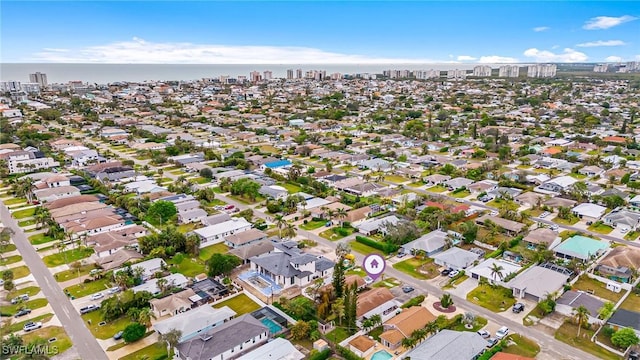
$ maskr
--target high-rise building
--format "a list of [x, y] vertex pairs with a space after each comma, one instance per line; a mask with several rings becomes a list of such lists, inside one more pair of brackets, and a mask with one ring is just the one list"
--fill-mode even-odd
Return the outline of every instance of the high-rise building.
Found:
[[40, 93], [41, 87], [39, 83], [35, 83], [31, 82], [33, 83], [21, 83], [21, 90], [25, 92], [26, 93], [30, 94], [37, 93], [35, 94]]
[[32, 83], [36, 83], [40, 85], [40, 87], [45, 87], [48, 85], [47, 76], [45, 73], [35, 72], [37, 73], [31, 74], [29, 75], [31, 84]]
[[267, 70], [263, 72], [263, 79], [266, 80], [272, 80], [273, 76], [272, 72], [273, 71]]
[[343, 78], [343, 75], [340, 73], [332, 73], [330, 76], [332, 80], [339, 80]]
[[519, 77], [519, 66], [517, 65], [504, 65], [499, 67], [499, 77]]
[[466, 70], [455, 69], [453, 70], [448, 70], [447, 73], [447, 78], [450, 79], [462, 79], [466, 78]]
[[556, 77], [557, 67], [555, 64], [536, 64], [528, 66], [527, 77], [542, 78]]
[[297, 69], [296, 72], [296, 79], [302, 79], [303, 77], [303, 70], [301, 69]]
[[429, 70], [418, 70], [414, 72], [415, 78], [420, 80], [424, 80], [434, 78], [439, 78], [440, 76], [440, 71], [438, 70], [431, 69]]
[[5, 82], [0, 82], [0, 91], [5, 92], [18, 92], [22, 90], [21, 83], [22, 82], [16, 81], [3, 81]]
[[251, 82], [258, 82], [262, 80], [262, 76], [259, 71], [254, 71], [250, 73], [250, 77], [249, 77]]
[[606, 73], [608, 70], [608, 64], [596, 64], [594, 67], [593, 71], [597, 73]]
[[492, 73], [492, 69], [490, 66], [486, 65], [478, 65], [473, 68], [473, 76], [476, 77], [490, 77]]
[[288, 69], [287, 72], [286, 79], [290, 80], [293, 79], [294, 79], [294, 70], [292, 69]]

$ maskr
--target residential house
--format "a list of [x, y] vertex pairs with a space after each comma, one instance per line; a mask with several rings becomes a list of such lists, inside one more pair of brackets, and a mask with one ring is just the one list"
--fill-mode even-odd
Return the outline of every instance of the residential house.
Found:
[[490, 221], [508, 233], [512, 235], [516, 235], [523, 231], [527, 226], [524, 224], [510, 220], [501, 218], [495, 216], [485, 215], [476, 219], [476, 223], [484, 225], [488, 221]]
[[446, 187], [451, 191], [462, 188], [466, 188], [475, 182], [473, 180], [461, 177], [457, 177], [446, 181], [442, 184]]
[[240, 258], [243, 262], [243, 264], [248, 264], [250, 258], [270, 253], [275, 249], [272, 242], [268, 240], [263, 240], [258, 242], [230, 250], [229, 253], [234, 255]]
[[266, 239], [267, 239], [268, 235], [264, 232], [260, 230], [251, 228], [251, 229], [224, 237], [224, 243], [231, 248], [234, 249], [250, 245]]
[[612, 249], [598, 264], [595, 268], [595, 270], [599, 275], [615, 281], [626, 283], [631, 283], [633, 279], [633, 273], [632, 269], [636, 269], [640, 268], [640, 250], [631, 246], [620, 246]]
[[74, 186], [58, 186], [56, 187], [51, 187], [43, 189], [35, 190], [33, 192], [33, 196], [41, 202], [49, 202], [64, 198], [72, 197], [81, 195], [79, 189]]
[[[132, 271], [136, 268], [141, 268], [141, 275], [143, 282], [151, 278], [157, 273], [163, 271], [161, 270], [167, 266], [164, 260], [160, 258], [154, 258], [148, 260], [131, 265], [130, 267]], [[113, 274], [114, 278], [118, 272], [128, 270], [128, 268], [122, 268], [114, 270]]]
[[275, 170], [276, 169], [286, 169], [292, 166], [294, 164], [290, 161], [285, 159], [281, 160], [279, 160], [266, 163], [265, 163], [260, 166], [260, 170], [264, 172], [267, 169]]
[[252, 228], [252, 224], [243, 218], [231, 218], [230, 220], [217, 224], [194, 230], [193, 233], [200, 237], [201, 240], [200, 244], [200, 248], [223, 242], [225, 237], [241, 232], [246, 231]]
[[548, 228], [544, 228], [540, 227], [531, 231], [523, 238], [523, 242], [527, 244], [530, 249], [534, 249], [539, 246], [543, 246], [546, 248], [552, 248], [560, 242], [560, 239], [557, 233]]
[[456, 247], [453, 247], [445, 251], [437, 254], [433, 256], [434, 262], [438, 265], [457, 270], [465, 269], [471, 265], [477, 260], [479, 259], [480, 255], [476, 253]]
[[602, 219], [605, 224], [615, 228], [619, 227], [621, 228], [625, 228], [630, 231], [635, 231], [640, 224], [640, 213], [632, 211], [622, 208], [617, 208], [604, 216]]
[[453, 359], [460, 360], [476, 360], [486, 349], [487, 345], [487, 341], [475, 332], [463, 332], [444, 329], [429, 338], [405, 354], [405, 357], [414, 360], [449, 360]]
[[539, 302], [543, 300], [549, 295], [561, 290], [569, 278], [567, 273], [540, 266], [532, 266], [518, 275], [507, 284], [507, 287], [511, 288], [515, 299], [524, 298]]
[[235, 359], [248, 351], [261, 346], [268, 341], [270, 332], [268, 327], [249, 314], [246, 314], [230, 320], [178, 345], [175, 350], [176, 358], [182, 360], [199, 360], [222, 359], [226, 360]]
[[599, 175], [601, 175], [604, 173], [604, 169], [601, 168], [597, 166], [586, 166], [584, 167], [579, 169], [577, 173], [591, 177]]
[[523, 206], [534, 207], [542, 204], [544, 200], [544, 196], [540, 194], [533, 192], [524, 192], [514, 198], [515, 202]]
[[[492, 284], [497, 283], [502, 283], [504, 279], [508, 277], [512, 274], [518, 273], [522, 267], [511, 262], [499, 259], [490, 258], [467, 270], [466, 273], [470, 275], [471, 278], [479, 280], [483, 278]], [[494, 267], [501, 268], [500, 272], [494, 272]]]
[[334, 262], [322, 256], [313, 255], [304, 253], [298, 248], [296, 242], [289, 242], [287, 243], [278, 243], [274, 244], [274, 251], [250, 258], [251, 269], [256, 272], [270, 278], [284, 289], [296, 286], [304, 287], [318, 278], [323, 278], [333, 275]]
[[577, 182], [577, 180], [570, 176], [561, 176], [550, 180], [535, 188], [535, 191], [546, 193], [553, 193], [557, 194], [562, 193], [569, 190], [571, 186]]
[[380, 315], [383, 322], [395, 316], [397, 310], [401, 304], [390, 291], [387, 287], [382, 287], [378, 288], [374, 288], [358, 295], [357, 304], [356, 316], [359, 322], [369, 318], [374, 315]]
[[401, 220], [394, 215], [389, 215], [380, 218], [372, 219], [364, 221], [356, 226], [359, 232], [365, 235], [370, 235], [378, 232], [385, 233], [386, 231], [385, 227], [389, 225], [394, 226]]
[[[427, 256], [431, 256], [436, 253], [442, 251], [446, 245], [448, 240], [449, 234], [441, 230], [434, 230], [427, 234], [423, 235], [417, 239], [405, 244], [400, 247], [400, 252], [406, 254], [416, 254], [421, 251], [425, 253]], [[451, 238], [450, 243], [454, 242]]]
[[606, 207], [591, 203], [581, 203], [575, 207], [571, 210], [573, 214], [583, 219], [591, 221], [598, 221], [605, 213], [607, 209]]
[[472, 195], [476, 195], [484, 192], [485, 193], [496, 189], [498, 185], [498, 182], [493, 180], [482, 180], [468, 186], [467, 188], [471, 193]]
[[553, 208], [566, 207], [573, 207], [577, 202], [573, 200], [563, 198], [559, 197], [552, 197], [546, 201], [542, 204]]
[[160, 335], [166, 334], [174, 329], [181, 331], [182, 335], [178, 343], [182, 343], [207, 332], [212, 329], [220, 326], [234, 318], [237, 313], [233, 310], [226, 306], [219, 308], [214, 308], [211, 306], [201, 306], [192, 310], [175, 314], [175, 315], [167, 319], [156, 322], [153, 326], [154, 330]]
[[259, 189], [259, 194], [263, 195], [264, 197], [269, 198], [275, 200], [284, 200], [289, 196], [289, 192], [283, 187], [276, 185], [272, 185], [268, 186], [264, 185]]
[[228, 221], [232, 219], [230, 215], [227, 213], [223, 212], [221, 213], [212, 215], [205, 218], [201, 220], [201, 223], [205, 226], [209, 226], [219, 224]]
[[377, 347], [376, 341], [375, 341], [364, 335], [360, 335], [349, 341], [348, 346], [349, 344], [349, 349], [361, 358], [365, 358], [372, 354]]
[[356, 226], [369, 217], [373, 213], [371, 206], [366, 206], [356, 209], [348, 210], [345, 221], [349, 222], [352, 226]]
[[578, 307], [583, 306], [588, 310], [588, 323], [599, 323], [602, 321], [598, 319], [599, 311], [605, 305], [603, 301], [585, 292], [569, 290], [562, 294], [556, 301], [556, 306], [555, 311], [568, 317], [572, 317], [575, 315], [575, 311]]
[[131, 248], [137, 248], [138, 244], [138, 238], [145, 236], [148, 233], [145, 227], [137, 225], [133, 225], [114, 230], [95, 234], [87, 237], [85, 241], [87, 245], [92, 245], [96, 256], [100, 258], [110, 255], [122, 249]]
[[188, 288], [180, 292], [161, 298], [155, 298], [150, 300], [151, 309], [157, 319], [166, 316], [174, 316], [187, 311], [191, 310], [195, 302], [191, 300], [198, 297], [192, 289]]
[[145, 291], [150, 293], [154, 296], [159, 296], [162, 292], [161, 285], [158, 285], [158, 281], [162, 279], [162, 280], [166, 281], [166, 285], [168, 289], [185, 289], [190, 281], [182, 274], [180, 273], [176, 273], [160, 278], [156, 278], [150, 279], [143, 283], [130, 289], [135, 293]]
[[204, 209], [200, 208], [195, 208], [190, 210], [184, 211], [178, 213], [178, 222], [181, 224], [195, 223], [200, 222], [208, 216], [208, 213]]
[[380, 342], [385, 346], [393, 350], [398, 349], [402, 344], [402, 340], [408, 337], [416, 330], [424, 328], [427, 324], [436, 319], [436, 316], [424, 307], [420, 306], [414, 306], [404, 310], [400, 313], [383, 324], [383, 331], [380, 337]]
[[575, 258], [584, 262], [600, 256], [608, 250], [610, 246], [609, 242], [607, 241], [598, 240], [579, 235], [574, 235], [574, 236], [562, 242], [552, 249], [556, 257], [570, 260]]
[[296, 347], [292, 345], [290, 341], [280, 337], [274, 339], [239, 357], [238, 360], [263, 360], [267, 359], [272, 360], [301, 360], [305, 358], [305, 355], [300, 352]]
[[441, 185], [445, 183], [451, 179], [451, 177], [447, 175], [435, 174], [423, 177], [423, 182], [425, 182], [427, 186], [430, 186]]
[[636, 335], [640, 337], [640, 313], [637, 312], [619, 308], [614, 313], [611, 317], [606, 323], [615, 330], [617, 330], [628, 327], [634, 329]]
[[127, 249], [122, 249], [117, 251], [110, 255], [96, 259], [96, 264], [101, 268], [106, 271], [118, 268], [122, 266], [126, 263], [133, 263], [143, 258], [142, 254], [136, 251]]

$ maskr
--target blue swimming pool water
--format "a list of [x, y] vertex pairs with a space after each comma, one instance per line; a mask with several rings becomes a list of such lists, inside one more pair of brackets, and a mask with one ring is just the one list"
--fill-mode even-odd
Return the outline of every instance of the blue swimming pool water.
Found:
[[381, 350], [377, 352], [372, 355], [371, 360], [388, 360], [393, 358], [393, 356], [386, 351], [385, 350]]
[[275, 334], [279, 333], [282, 329], [283, 328], [272, 320], [267, 318], [265, 318], [261, 320], [262, 323], [269, 328], [271, 334]]

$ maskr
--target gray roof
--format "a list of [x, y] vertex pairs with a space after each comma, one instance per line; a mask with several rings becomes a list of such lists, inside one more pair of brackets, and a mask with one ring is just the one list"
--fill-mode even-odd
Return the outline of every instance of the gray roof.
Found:
[[465, 268], [474, 261], [478, 259], [479, 255], [473, 252], [469, 251], [457, 247], [453, 247], [443, 252], [433, 256], [434, 259], [439, 260], [448, 264], [453, 265], [459, 268]]
[[266, 332], [268, 337], [269, 330], [266, 326], [249, 314], [245, 314], [212, 329], [208, 331], [200, 337], [195, 338], [178, 345], [177, 348], [182, 359], [198, 360], [203, 359], [212, 359], [225, 352]]
[[521, 273], [508, 283], [508, 287], [523, 290], [528, 294], [535, 296], [539, 298], [544, 298], [547, 294], [551, 294], [561, 288], [566, 282], [569, 276], [556, 271], [538, 266], [534, 266]]
[[281, 275], [287, 277], [300, 277], [310, 275], [308, 272], [304, 272], [294, 268], [291, 264], [305, 264], [315, 260], [315, 271], [324, 271], [334, 266], [334, 262], [321, 256], [317, 257], [309, 254], [300, 254], [294, 251], [287, 251], [285, 252], [275, 252], [250, 258], [250, 261], [276, 275]]
[[631, 227], [636, 227], [640, 222], [640, 213], [633, 212], [623, 209], [616, 209], [603, 217], [603, 220], [611, 222], [617, 224], [622, 224], [627, 225]]
[[429, 253], [437, 250], [441, 248], [445, 245], [448, 234], [446, 232], [439, 230], [435, 230], [431, 232], [422, 236], [421, 237], [402, 246], [402, 247], [406, 253], [413, 249], [418, 250], [423, 250]]
[[460, 360], [473, 360], [485, 350], [488, 342], [475, 332], [460, 332], [445, 329], [432, 336], [412, 350], [406, 355], [413, 360], [449, 360], [453, 359]]
[[571, 306], [573, 308], [577, 308], [582, 305], [586, 307], [592, 317], [597, 317], [600, 310], [604, 304], [604, 302], [586, 293], [581, 291], [578, 292], [571, 290], [564, 293], [556, 302], [559, 304]]
[[208, 226], [217, 224], [225, 222], [230, 220], [231, 218], [230, 214], [224, 213], [219, 213], [221, 214], [217, 214], [210, 216], [209, 216], [202, 220], [202, 224], [204, 225], [208, 225]]
[[630, 327], [636, 330], [640, 330], [640, 313], [632, 311], [622, 309], [618, 309], [608, 321], [609, 324], [611, 324], [623, 327]]
[[227, 306], [217, 309], [210, 306], [201, 306], [192, 310], [184, 312], [163, 320], [156, 322], [153, 326], [156, 331], [161, 334], [165, 334], [173, 329], [180, 330], [183, 338], [189, 338], [203, 329], [232, 318], [236, 315], [236, 312]]
[[274, 247], [271, 241], [267, 240], [264, 240], [254, 243], [234, 249], [230, 250], [229, 253], [235, 255], [244, 260], [248, 259], [252, 257], [257, 256], [273, 251]]

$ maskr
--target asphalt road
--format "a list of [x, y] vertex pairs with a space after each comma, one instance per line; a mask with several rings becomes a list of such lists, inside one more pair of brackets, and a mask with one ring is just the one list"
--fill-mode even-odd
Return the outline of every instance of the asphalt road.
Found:
[[48, 301], [65, 330], [70, 337], [75, 348], [80, 358], [84, 359], [99, 360], [107, 360], [108, 358], [96, 339], [85, 326], [83, 320], [68, 298], [55, 280], [49, 269], [43, 263], [36, 251], [29, 242], [24, 232], [18, 225], [16, 221], [11, 216], [9, 211], [5, 205], [1, 203], [0, 208], [0, 219], [5, 227], [11, 228], [15, 234], [12, 237], [16, 246]]

